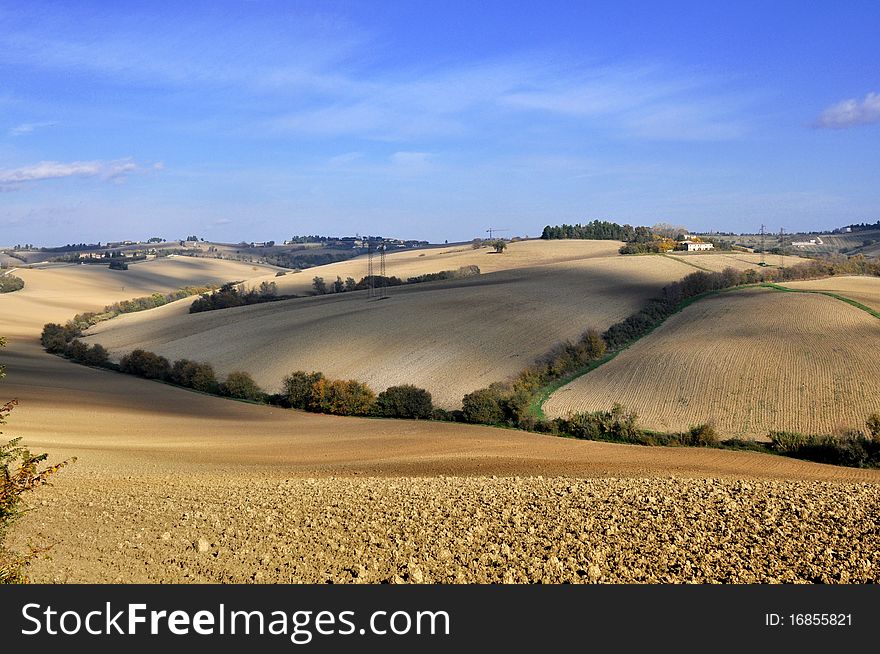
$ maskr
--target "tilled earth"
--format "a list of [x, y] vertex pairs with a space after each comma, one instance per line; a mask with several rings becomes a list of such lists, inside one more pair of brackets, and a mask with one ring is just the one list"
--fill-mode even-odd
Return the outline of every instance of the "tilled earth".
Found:
[[663, 478], [466, 477], [289, 479], [251, 476], [142, 478], [92, 479], [75, 475], [33, 496], [35, 508], [16, 530], [15, 545], [55, 543], [48, 558], [34, 562], [28, 572], [35, 582], [289, 582], [328, 583], [523, 583], [792, 582], [855, 583], [880, 582], [880, 484], [800, 481]]

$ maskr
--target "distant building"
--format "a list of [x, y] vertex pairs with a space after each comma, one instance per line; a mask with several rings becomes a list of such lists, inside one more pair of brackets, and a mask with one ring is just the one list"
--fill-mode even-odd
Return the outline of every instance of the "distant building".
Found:
[[690, 241], [684, 241], [680, 243], [681, 249], [685, 251], [705, 251], [714, 249], [714, 245], [711, 243], [700, 242]]

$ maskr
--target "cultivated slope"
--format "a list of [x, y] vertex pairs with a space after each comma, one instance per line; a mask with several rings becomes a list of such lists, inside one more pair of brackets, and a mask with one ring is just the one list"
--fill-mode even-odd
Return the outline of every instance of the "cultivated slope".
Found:
[[319, 370], [333, 378], [351, 378], [366, 382], [379, 392], [390, 385], [410, 383], [427, 388], [441, 407], [458, 408], [463, 394], [516, 374], [561, 340], [577, 338], [588, 326], [603, 329], [633, 312], [664, 285], [688, 273], [689, 267], [662, 257], [627, 257], [613, 256], [504, 271], [451, 282], [426, 283], [389, 289], [387, 300], [369, 300], [365, 291], [292, 300], [190, 315], [146, 312], [102, 323], [91, 330], [86, 341], [102, 343], [116, 358], [138, 346], [173, 359], [185, 358], [212, 362], [221, 375], [238, 368], [250, 372], [266, 390], [275, 391], [285, 375], [296, 369]]
[[806, 290], [815, 290], [835, 293], [856, 301], [880, 312], [880, 277], [856, 276], [836, 276], [830, 278], [815, 280], [792, 282], [787, 282], [782, 285], [788, 288]]
[[33, 326], [41, 327], [46, 322], [65, 322], [79, 312], [98, 310], [110, 303], [158, 292], [169, 292], [188, 285], [197, 286], [246, 279], [278, 269], [274, 267], [220, 260], [185, 257], [171, 257], [130, 264], [128, 271], [110, 270], [106, 266], [62, 264], [30, 269], [20, 268], [14, 273], [25, 281], [25, 287], [21, 291], [0, 295], [0, 335], [11, 336], [27, 334], [33, 336]]
[[[454, 270], [464, 266], [477, 265], [483, 273], [526, 268], [542, 265], [582, 260], [589, 258], [616, 256], [623, 243], [616, 241], [580, 240], [557, 241], [532, 240], [509, 243], [503, 254], [497, 254], [487, 246], [475, 250], [469, 245], [462, 245], [398, 251], [389, 250], [386, 256], [386, 275], [399, 277], [405, 281], [408, 277], [447, 270]], [[344, 280], [349, 276], [358, 281], [368, 274], [368, 257], [362, 256], [350, 260], [306, 269], [299, 273], [291, 273], [277, 278], [270, 276], [254, 279], [251, 283], [257, 284], [263, 280], [276, 282], [280, 293], [303, 295], [312, 292], [312, 281], [315, 276], [322, 276], [328, 285], [339, 276]], [[375, 274], [379, 274], [379, 257], [374, 258]]]
[[870, 412], [880, 410], [880, 377], [877, 373], [877, 354], [880, 350], [880, 322], [866, 312], [824, 295], [755, 289], [721, 294], [694, 303], [606, 364], [555, 392], [543, 408], [551, 417], [571, 412], [606, 409], [616, 402], [636, 411], [643, 426], [661, 430], [679, 430], [712, 419], [724, 435], [765, 436], [769, 430], [790, 430], [814, 433], [829, 432], [841, 426], [860, 427]]

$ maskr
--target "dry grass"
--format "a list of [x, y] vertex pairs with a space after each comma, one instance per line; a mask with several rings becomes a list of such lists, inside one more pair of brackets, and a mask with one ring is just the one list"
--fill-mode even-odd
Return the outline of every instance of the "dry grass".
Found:
[[699, 301], [667, 320], [662, 326], [606, 364], [557, 391], [543, 407], [550, 416], [606, 408], [617, 401], [638, 413], [642, 426], [660, 430], [680, 430], [712, 419], [724, 436], [762, 436], [775, 429], [825, 434], [841, 426], [860, 427], [871, 412], [880, 410], [880, 384], [876, 353], [880, 351], [880, 322], [869, 314], [838, 300], [821, 295], [786, 293], [758, 289], [724, 294]]
[[116, 358], [138, 347], [159, 353], [172, 360], [183, 358], [211, 362], [220, 375], [239, 368], [252, 374], [257, 383], [269, 391], [277, 390], [283, 377], [295, 369], [319, 370], [332, 378], [352, 378], [367, 383], [377, 391], [405, 382], [428, 389], [440, 407], [459, 408], [463, 394], [515, 375], [561, 340], [577, 338], [588, 326], [603, 329], [633, 312], [648, 298], [656, 295], [662, 286], [688, 273], [688, 267], [662, 257], [622, 257], [614, 256], [510, 270], [457, 281], [422, 284], [389, 289], [389, 300], [369, 301], [365, 291], [309, 298], [189, 315], [171, 307], [163, 312], [144, 312], [105, 322], [90, 330], [87, 342], [102, 343]]

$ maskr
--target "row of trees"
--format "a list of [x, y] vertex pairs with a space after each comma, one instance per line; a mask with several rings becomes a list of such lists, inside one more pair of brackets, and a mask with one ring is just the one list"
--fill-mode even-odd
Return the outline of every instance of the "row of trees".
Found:
[[118, 302], [105, 306], [101, 312], [86, 312], [78, 314], [65, 326], [77, 333], [73, 336], [80, 336], [81, 332], [96, 324], [113, 318], [119, 315], [153, 309], [184, 298], [214, 290], [217, 286], [210, 285], [197, 287], [188, 286], [168, 293], [154, 293], [148, 296], [143, 296]]
[[475, 265], [467, 265], [454, 270], [447, 270], [410, 277], [405, 281], [395, 276], [372, 275], [363, 277], [360, 281], [355, 281], [353, 277], [348, 277], [344, 280], [339, 276], [329, 286], [323, 277], [314, 276], [312, 287], [315, 295], [321, 295], [379, 288], [443, 280], [457, 279], [480, 275], [480, 268]]
[[291, 295], [279, 296], [276, 283], [264, 281], [256, 288], [244, 289], [240, 282], [230, 282], [223, 285], [217, 290], [212, 293], [205, 293], [193, 302], [189, 309], [189, 313], [195, 313], [261, 303], [296, 297]]
[[546, 240], [561, 239], [578, 239], [611, 240], [643, 242], [647, 242], [652, 239], [653, 233], [649, 227], [634, 227], [628, 224], [621, 225], [613, 222], [597, 220], [584, 224], [565, 224], [554, 226], [548, 225], [544, 227], [541, 238]]
[[0, 293], [8, 293], [20, 290], [24, 287], [25, 283], [21, 278], [11, 274], [6, 274], [4, 275], [0, 275]]

